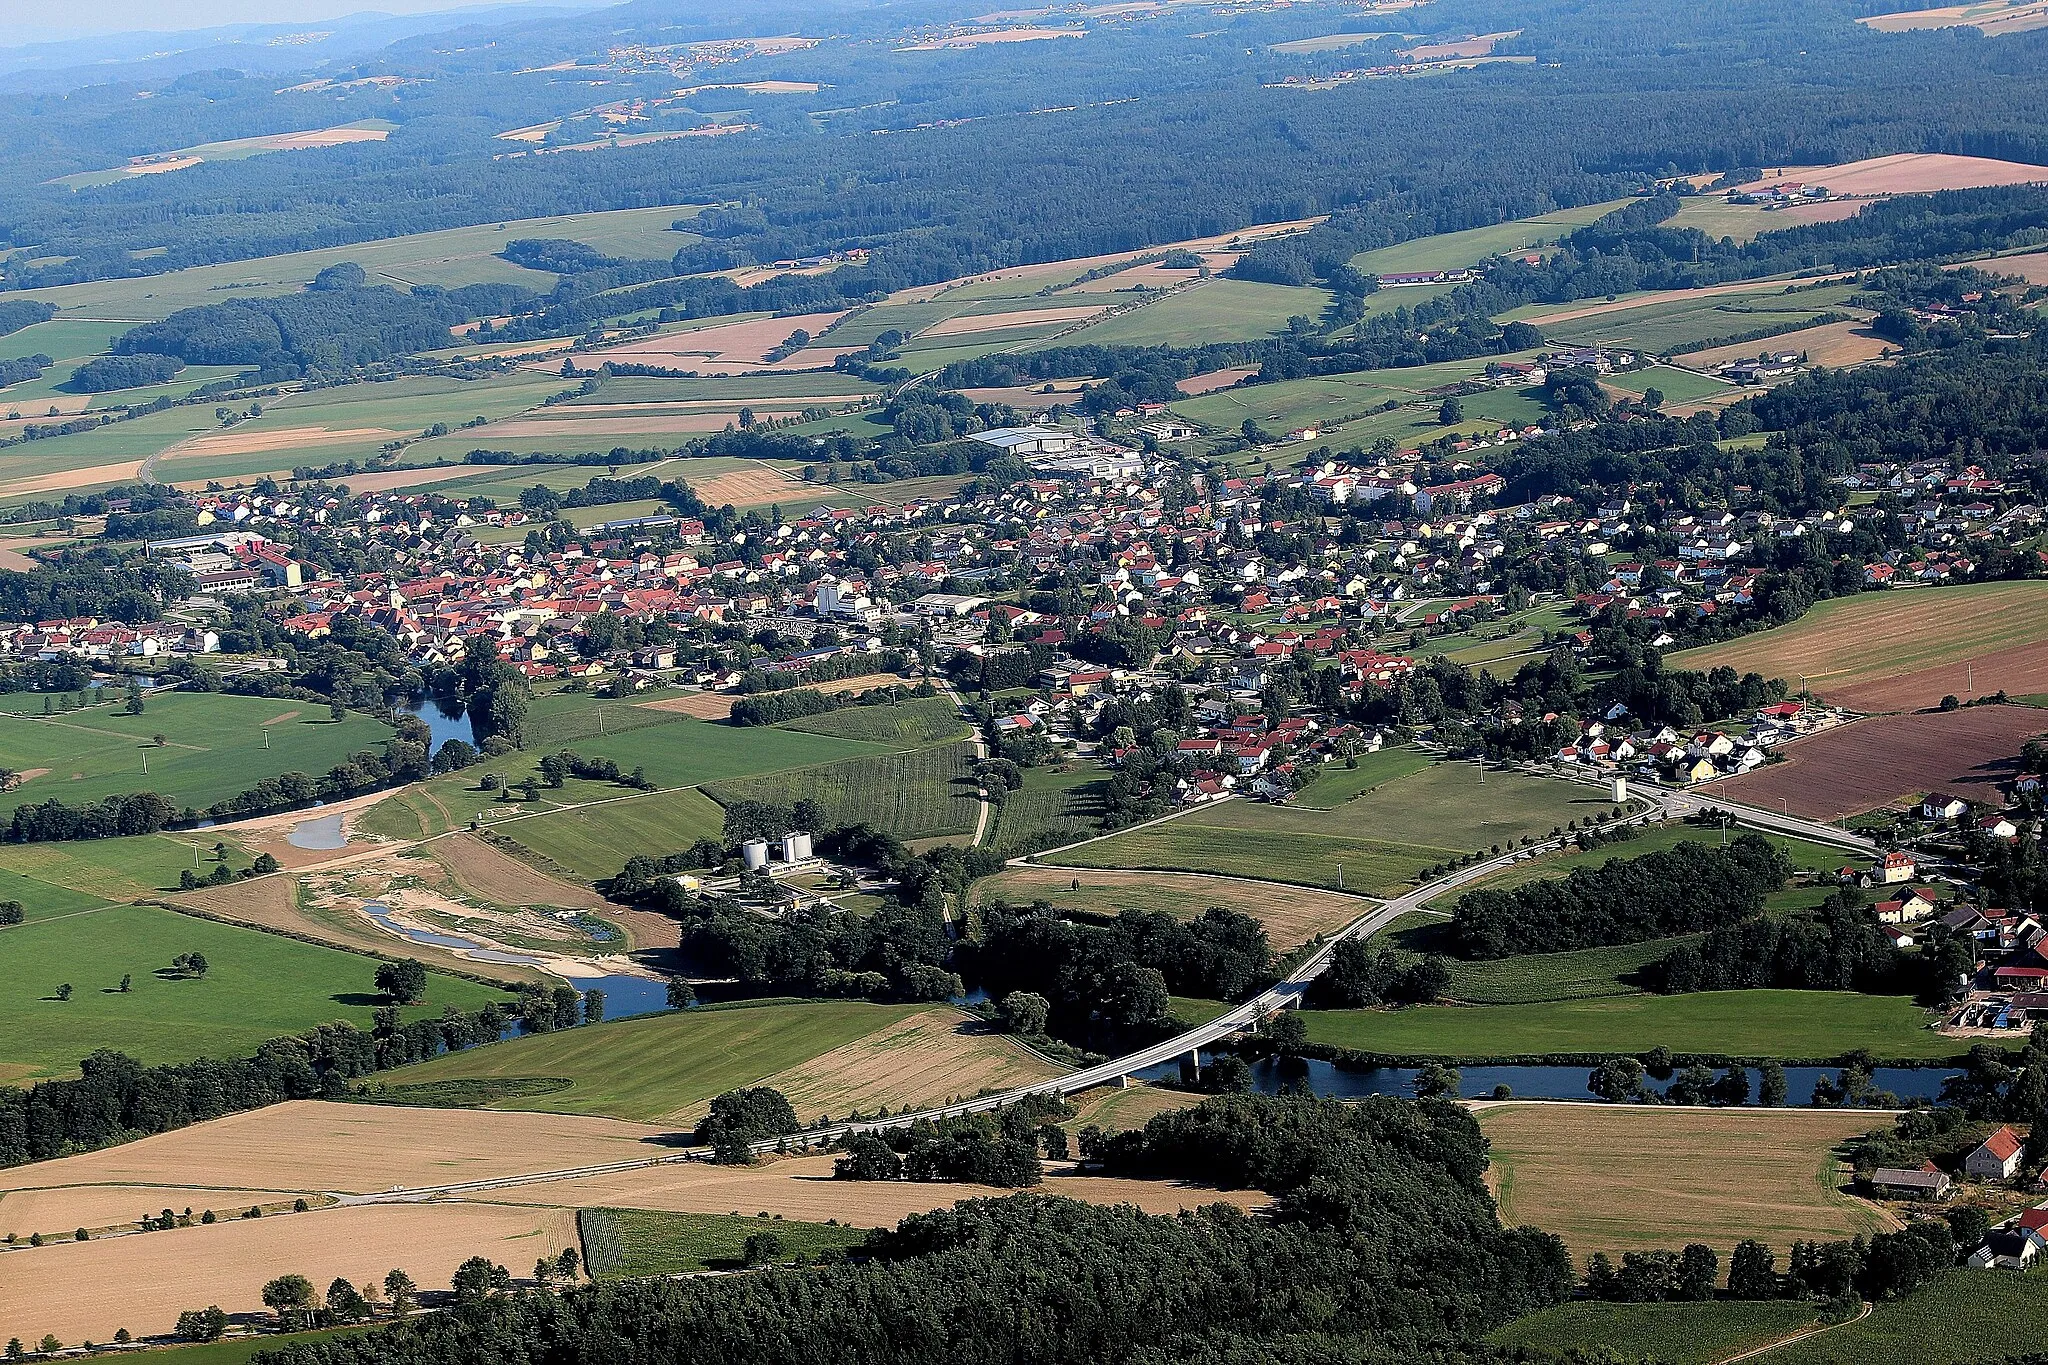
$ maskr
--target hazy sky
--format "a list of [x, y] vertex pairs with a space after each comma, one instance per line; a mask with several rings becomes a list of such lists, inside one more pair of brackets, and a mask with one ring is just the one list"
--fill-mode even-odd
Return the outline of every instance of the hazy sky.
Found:
[[411, 14], [462, 8], [465, 0], [87, 0], [83, 3], [53, 4], [48, 0], [0, 0], [0, 46], [128, 31], [178, 31], [239, 22], [312, 22], [365, 11], [395, 14]]

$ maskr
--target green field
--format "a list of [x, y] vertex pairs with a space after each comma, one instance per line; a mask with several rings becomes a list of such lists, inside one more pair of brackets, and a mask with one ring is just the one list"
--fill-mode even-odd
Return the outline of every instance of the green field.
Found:
[[403, 1101], [403, 1086], [456, 1080], [558, 1078], [571, 1084], [549, 1094], [508, 1098], [490, 1107], [604, 1115], [653, 1123], [736, 1087], [751, 1084], [928, 1008], [838, 1001], [703, 1009], [646, 1016], [505, 1041], [389, 1072], [379, 1078], [388, 1098]]
[[1681, 403], [1728, 395], [1731, 391], [1731, 384], [1690, 371], [1659, 364], [1636, 370], [1608, 375], [1601, 380], [1605, 386], [1639, 396], [1651, 388], [1656, 388], [1668, 403]]
[[[1474, 265], [1489, 257], [1554, 245], [1564, 235], [1628, 204], [1626, 199], [1560, 210], [1490, 226], [1434, 235], [1361, 253], [1352, 259], [1353, 268], [1373, 274], [1406, 273], [1455, 269]], [[1416, 292], [1411, 290], [1382, 291], [1400, 294]]]
[[1605, 812], [1609, 804], [1585, 787], [1510, 773], [1489, 774], [1482, 795], [1477, 768], [1464, 764], [1437, 764], [1384, 781], [1364, 794], [1327, 809], [1236, 800], [1198, 810], [1187, 816], [1122, 834], [1059, 855], [1060, 862], [1090, 867], [1126, 867], [1220, 873], [1373, 894], [1393, 891], [1413, 880], [1423, 869], [1458, 854], [1483, 849], [1524, 836], [1546, 836], [1555, 825]]
[[1284, 330], [1293, 315], [1319, 320], [1333, 297], [1321, 288], [1288, 286], [1215, 278], [1162, 300], [1091, 325], [1061, 340], [1060, 345], [1185, 345], [1266, 337]]
[[21, 899], [31, 916], [48, 903], [61, 910], [76, 894], [101, 899], [135, 900], [152, 898], [159, 892], [178, 889], [182, 870], [208, 871], [216, 842], [228, 844], [232, 867], [246, 866], [252, 856], [233, 839], [215, 831], [195, 831], [185, 834], [162, 834], [109, 839], [0, 845], [0, 887], [5, 887], [5, 898]]
[[1884, 1365], [1910, 1360], [1915, 1365], [1988, 1365], [2037, 1350], [2048, 1329], [2048, 1275], [1953, 1270], [1902, 1300], [1878, 1305], [1867, 1318], [1795, 1344], [1767, 1357], [1771, 1365]]
[[[1463, 893], [1475, 888], [1506, 889], [1565, 875], [1579, 868], [1599, 867], [1617, 859], [1631, 859], [1691, 841], [1713, 847], [1720, 845], [1723, 833], [1718, 827], [1689, 825], [1679, 820], [1647, 828], [1629, 839], [1603, 844], [1588, 850], [1566, 849], [1506, 867], [1459, 889], [1458, 893], [1432, 903], [1432, 908], [1449, 912]], [[1731, 840], [1747, 832], [1758, 832], [1791, 858], [1795, 872], [1833, 872], [1850, 857], [1844, 850], [1788, 836], [1731, 826], [1726, 837]]]
[[1025, 769], [1023, 787], [1009, 793], [995, 811], [985, 842], [990, 849], [1006, 856], [1086, 838], [1097, 832], [1101, 798], [1098, 785], [1106, 779], [1103, 771], [1091, 765], [1075, 764], [1059, 768]]
[[1837, 310], [1856, 289], [1851, 284], [1787, 293], [1783, 282], [1761, 282], [1753, 289], [1692, 297], [1664, 297], [1638, 306], [1612, 308], [1592, 315], [1551, 322], [1539, 320], [1543, 314], [1582, 311], [1546, 305], [1514, 310], [1502, 320], [1528, 316], [1552, 341], [1627, 347], [1653, 354], [1666, 353], [1671, 347], [1750, 332], [1766, 327], [1807, 320], [1818, 314]]
[[[618, 1279], [736, 1269], [743, 1265], [747, 1239], [757, 1234], [771, 1234], [781, 1243], [782, 1253], [773, 1260], [780, 1264], [862, 1244], [867, 1230], [850, 1226], [726, 1214], [691, 1214], [629, 1209], [584, 1210], [582, 1222], [586, 1247], [601, 1236], [616, 1235], [623, 1257], [617, 1268], [595, 1267], [592, 1272], [600, 1279]], [[599, 1231], [607, 1222], [614, 1231]]]
[[[14, 694], [9, 703], [29, 708], [27, 715], [0, 712], [0, 765], [34, 776], [0, 797], [0, 813], [53, 798], [78, 805], [137, 790], [156, 790], [179, 806], [202, 808], [285, 772], [324, 773], [361, 749], [380, 749], [391, 728], [354, 712], [336, 724], [322, 705], [211, 693], [168, 692], [148, 698], [143, 715], [128, 715], [119, 700], [80, 711], [41, 717], [39, 699], [30, 707], [30, 694]], [[163, 748], [153, 745], [157, 733], [166, 737]]]
[[895, 705], [851, 706], [833, 712], [783, 723], [779, 728], [846, 739], [906, 747], [923, 746], [964, 737], [969, 729], [957, 706], [946, 696], [906, 700]]
[[[9, 966], [0, 983], [0, 1077], [15, 1078], [65, 1073], [94, 1048], [111, 1047], [150, 1063], [244, 1054], [269, 1038], [342, 1018], [368, 1028], [381, 997], [373, 990], [374, 959], [148, 906], [110, 905], [91, 910], [72, 901], [73, 909], [40, 916], [20, 926], [0, 930], [0, 956]], [[409, 1011], [410, 1018], [437, 1015], [447, 1003], [471, 1009], [503, 996], [490, 988], [465, 980], [433, 975], [427, 1004]], [[202, 980], [158, 976], [178, 954], [196, 951], [206, 956], [210, 970]], [[74, 986], [69, 1001], [53, 998], [65, 982]], [[124, 974], [133, 976], [131, 991], [117, 989]]]
[[[1439, 422], [1440, 399], [1429, 391], [1472, 381], [1484, 373], [1486, 359], [1281, 381], [1233, 388], [1173, 403], [1174, 412], [1186, 419], [1217, 430], [1236, 431], [1247, 418], [1274, 434], [1312, 426], [1324, 436], [1341, 435], [1347, 444], [1369, 444], [1386, 435], [1406, 446], [1452, 434], [1488, 435], [1504, 425], [1523, 425], [1541, 421], [1546, 411], [1532, 391], [1518, 388], [1492, 389], [1462, 396], [1463, 420], [1448, 427]], [[1403, 405], [1388, 412], [1375, 411], [1390, 401]]]
[[702, 791], [687, 789], [622, 799], [500, 823], [498, 831], [572, 873], [592, 882], [614, 875], [628, 858], [637, 854], [658, 855], [683, 851], [700, 838], [720, 839], [724, 812]]
[[301, 1344], [312, 1345], [375, 1330], [372, 1326], [353, 1326], [342, 1328], [329, 1328], [290, 1334], [262, 1333], [224, 1339], [216, 1342], [152, 1349], [153, 1359], [163, 1365], [247, 1365], [257, 1353]]
[[1830, 1058], [1862, 1048], [1883, 1059], [1932, 1060], [1956, 1056], [1962, 1046], [1929, 1030], [1926, 1015], [1907, 998], [1824, 991], [1744, 990], [1664, 996], [1635, 996], [1482, 1007], [1428, 1006], [1391, 1011], [1311, 1011], [1304, 1014], [1311, 1041], [1336, 1047], [1398, 1055], [1439, 1056], [1454, 1059], [1569, 1053], [1638, 1054], [1660, 1045], [1677, 1052], [1753, 1057]]
[[[1688, 938], [1671, 938], [1632, 944], [1515, 957], [1493, 961], [1465, 961], [1451, 956], [1446, 960], [1452, 975], [1447, 998], [1468, 1005], [1503, 1005], [1638, 994], [1635, 975]], [[1437, 915], [1411, 911], [1388, 926], [1383, 935], [1392, 946], [1411, 952], [1447, 952], [1447, 920]]]
[[748, 799], [786, 804], [805, 799], [817, 801], [825, 810], [827, 825], [866, 824], [907, 840], [967, 834], [974, 829], [979, 809], [971, 771], [975, 760], [972, 744], [962, 742], [938, 745], [906, 753], [881, 754], [760, 777], [717, 782], [706, 791], [722, 804]]
[[[1618, 1353], [1616, 1359], [1656, 1361], [1661, 1365], [1710, 1365], [1813, 1324], [1819, 1312], [1815, 1304], [1782, 1301], [1625, 1304], [1594, 1302], [1570, 1302], [1515, 1321], [1491, 1334], [1486, 1341], [1496, 1346], [1539, 1353], [1606, 1350]], [[1767, 1357], [1773, 1361], [1791, 1356], [1788, 1352]]]
[[1342, 762], [1325, 764], [1294, 799], [1300, 808], [1334, 809], [1385, 784], [1426, 770], [1433, 762], [1430, 756], [1406, 745], [1357, 756], [1355, 769]]

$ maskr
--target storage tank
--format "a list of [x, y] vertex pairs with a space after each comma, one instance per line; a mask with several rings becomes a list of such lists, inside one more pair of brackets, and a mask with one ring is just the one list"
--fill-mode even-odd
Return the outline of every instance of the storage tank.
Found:
[[1627, 802], [1627, 780], [1625, 776], [1617, 774], [1612, 779], [1612, 802], [1618, 806]]
[[768, 861], [768, 843], [763, 839], [756, 838], [746, 841], [742, 846], [741, 852], [743, 867], [750, 871], [758, 871], [764, 868]]
[[790, 863], [805, 861], [812, 857], [812, 840], [810, 834], [799, 831], [792, 831], [784, 835], [781, 841], [781, 849], [783, 860]]

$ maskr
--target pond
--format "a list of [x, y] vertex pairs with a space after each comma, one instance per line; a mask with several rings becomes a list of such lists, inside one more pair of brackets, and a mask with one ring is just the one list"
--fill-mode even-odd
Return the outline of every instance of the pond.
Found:
[[337, 813], [297, 822], [287, 835], [286, 842], [293, 847], [308, 850], [330, 850], [344, 848], [348, 841], [343, 826], [343, 814]]
[[416, 717], [428, 727], [431, 737], [430, 752], [437, 751], [446, 740], [455, 739], [474, 745], [475, 736], [462, 703], [442, 700], [431, 696], [424, 696], [395, 708], [399, 713]]
[[[1498, 1085], [1507, 1084], [1516, 1098], [1582, 1100], [1594, 1098], [1586, 1087], [1591, 1067], [1546, 1065], [1474, 1066], [1460, 1068], [1460, 1095], [1467, 1098], [1488, 1098]], [[1352, 1098], [1374, 1095], [1410, 1096], [1419, 1068], [1393, 1067], [1347, 1070], [1324, 1061], [1307, 1060], [1308, 1085], [1318, 1096]], [[1955, 1073], [1954, 1067], [1878, 1067], [1872, 1075], [1876, 1086], [1905, 1100], [1938, 1098], [1944, 1077]], [[1834, 1077], [1839, 1068], [1785, 1067], [1789, 1104], [1810, 1105], [1816, 1084], [1822, 1076]], [[1277, 1093], [1284, 1085], [1277, 1063], [1269, 1059], [1252, 1064], [1254, 1088], [1261, 1093]], [[1133, 1074], [1145, 1080], [1178, 1079], [1181, 1063], [1174, 1061]], [[1754, 1068], [1750, 1069], [1752, 1105], [1759, 1080]], [[1652, 1079], [1653, 1088], [1663, 1089], [1663, 1084]]]
[[[622, 1018], [667, 1010], [667, 984], [663, 981], [626, 973], [607, 973], [563, 979], [581, 991], [599, 988], [605, 992], [605, 1018]], [[389, 907], [379, 902], [367, 902], [363, 912], [382, 927], [414, 943], [450, 949], [478, 962], [539, 967], [548, 971], [548, 958], [490, 947], [472, 938], [399, 924], [393, 919]]]

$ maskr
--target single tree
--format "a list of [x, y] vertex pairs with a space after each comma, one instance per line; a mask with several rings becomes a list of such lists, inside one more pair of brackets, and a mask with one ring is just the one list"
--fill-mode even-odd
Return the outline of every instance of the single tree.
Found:
[[427, 987], [427, 973], [423, 963], [409, 958], [398, 961], [380, 963], [374, 972], [374, 986], [389, 999], [399, 1004], [417, 1004], [425, 999]]
[[124, 973], [118, 988], [120, 993], [130, 993], [132, 989], [132, 974]]
[[273, 1279], [264, 1285], [261, 1291], [262, 1302], [276, 1314], [281, 1325], [289, 1326], [301, 1320], [310, 1310], [314, 1302], [315, 1290], [310, 1280], [300, 1274], [287, 1274]]
[[582, 1000], [583, 1023], [590, 1024], [601, 1022], [605, 1016], [606, 994], [601, 988], [591, 988], [583, 993]]
[[666, 984], [666, 1002], [669, 1009], [685, 1009], [696, 1003], [696, 995], [693, 987], [688, 980], [680, 976], [670, 976]]
[[411, 1313], [417, 1305], [417, 1287], [409, 1275], [401, 1269], [394, 1268], [387, 1273], [383, 1280], [383, 1290], [394, 1316], [404, 1317]]
[[56, 999], [60, 1001], [69, 1001], [73, 993], [73, 987], [71, 983], [63, 983], [57, 988]]
[[480, 1255], [469, 1259], [459, 1266], [452, 1277], [452, 1286], [458, 1305], [473, 1305], [510, 1290], [513, 1284], [509, 1271]]

